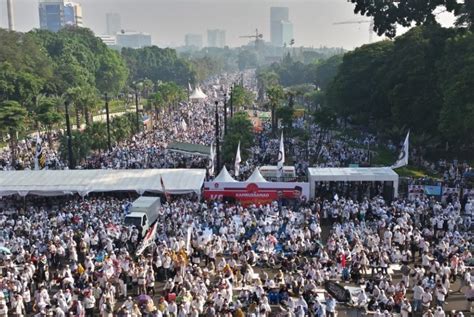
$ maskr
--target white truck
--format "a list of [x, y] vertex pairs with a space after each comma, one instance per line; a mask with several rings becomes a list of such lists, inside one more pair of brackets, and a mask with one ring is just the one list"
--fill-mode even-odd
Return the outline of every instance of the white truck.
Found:
[[159, 197], [146, 197], [142, 196], [135, 200], [132, 204], [130, 213], [126, 215], [124, 221], [125, 225], [131, 226], [135, 226], [139, 231], [142, 237], [146, 234], [147, 230], [154, 224], [158, 217], [158, 210], [161, 206], [161, 201]]

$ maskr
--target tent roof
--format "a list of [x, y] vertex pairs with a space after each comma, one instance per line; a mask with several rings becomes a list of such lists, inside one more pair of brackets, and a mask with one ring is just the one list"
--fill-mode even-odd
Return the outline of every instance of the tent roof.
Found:
[[23, 197], [29, 194], [44, 196], [54, 196], [70, 194], [77, 194], [84, 196], [92, 192], [135, 191], [140, 194], [147, 192], [162, 193], [161, 177], [167, 193], [176, 194], [199, 193], [203, 184], [206, 172], [204, 169], [154, 169], [132, 170], [100, 170], [53, 170], [31, 171], [6, 171], [0, 173], [0, 196], [4, 196], [18, 194]]
[[196, 87], [190, 95], [189, 99], [203, 99], [207, 98], [207, 95], [203, 92], [202, 91], [200, 87]]
[[258, 183], [267, 182], [267, 181], [261, 174], [259, 170], [259, 168], [255, 168], [254, 172], [252, 174], [247, 180], [246, 182], [249, 183]]
[[178, 142], [174, 142], [169, 145], [168, 144], [167, 150], [178, 152], [190, 155], [209, 156], [210, 156], [210, 146], [200, 145], [202, 144], [195, 144]]
[[225, 166], [224, 166], [220, 172], [214, 180], [214, 182], [237, 182], [229, 173]]
[[390, 167], [374, 167], [372, 168], [308, 168], [309, 178], [313, 181], [397, 181], [399, 177]]

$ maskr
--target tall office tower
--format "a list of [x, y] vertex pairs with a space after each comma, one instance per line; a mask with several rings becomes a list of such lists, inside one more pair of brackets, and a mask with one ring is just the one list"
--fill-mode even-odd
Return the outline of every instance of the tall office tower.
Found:
[[203, 36], [200, 34], [186, 34], [185, 37], [185, 46], [189, 48], [192, 48], [201, 49], [203, 44]]
[[106, 22], [107, 34], [111, 35], [115, 35], [119, 32], [120, 32], [122, 28], [121, 23], [121, 17], [119, 14], [115, 13], [107, 13], [106, 16]]
[[283, 21], [281, 23], [281, 29], [283, 46], [290, 46], [293, 39], [293, 25], [291, 22]]
[[55, 32], [59, 31], [65, 24], [64, 15], [64, 0], [40, 0], [39, 4], [39, 8], [40, 28]]
[[270, 16], [271, 42], [273, 46], [280, 47], [290, 44], [291, 39], [293, 39], [293, 26], [289, 19], [289, 9], [286, 7], [270, 7]]
[[207, 33], [208, 38], [207, 39], [208, 43], [208, 47], [214, 47], [221, 48], [225, 47], [226, 43], [226, 38], [225, 40], [226, 34], [226, 30], [214, 29], [212, 30], [208, 30]]
[[65, 25], [70, 26], [72, 26], [83, 27], [83, 25], [82, 8], [80, 4], [72, 2], [66, 2], [64, 5], [64, 19]]

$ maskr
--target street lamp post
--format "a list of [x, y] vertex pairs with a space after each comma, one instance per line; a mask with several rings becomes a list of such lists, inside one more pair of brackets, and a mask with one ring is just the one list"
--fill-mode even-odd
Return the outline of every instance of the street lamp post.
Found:
[[218, 105], [218, 101], [215, 101], [215, 107], [216, 105], [215, 112], [215, 128], [216, 156], [216, 162], [217, 170], [220, 171], [220, 152], [219, 133], [219, 122]]
[[224, 135], [227, 135], [227, 95], [228, 94], [224, 93]]
[[104, 96], [105, 98], [105, 102], [106, 116], [107, 130], [107, 134], [108, 150], [110, 151], [112, 150], [111, 145], [110, 125], [109, 107], [108, 100], [108, 95], [106, 92]]
[[231, 88], [230, 97], [230, 117], [233, 118], [233, 96], [234, 84]]
[[69, 103], [67, 100], [65, 103], [66, 129], [67, 131], [67, 139], [68, 157], [69, 169], [71, 169], [71, 170], [75, 168], [75, 164], [73, 155], [72, 146], [72, 139], [70, 122], [69, 111]]
[[138, 92], [137, 88], [135, 88], [135, 92], [136, 110], [136, 133], [138, 133], [140, 132], [139, 115], [139, 107]]

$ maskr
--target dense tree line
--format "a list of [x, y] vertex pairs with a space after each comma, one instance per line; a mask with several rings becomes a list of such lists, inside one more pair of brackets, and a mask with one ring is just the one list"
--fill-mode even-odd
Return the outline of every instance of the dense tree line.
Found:
[[364, 46], [345, 54], [338, 73], [327, 92], [327, 104], [340, 116], [358, 124], [371, 127], [375, 131], [390, 137], [400, 138], [400, 131], [411, 129], [415, 140], [418, 135], [418, 141], [425, 146], [445, 146], [445, 142], [459, 149], [474, 145], [474, 75], [474, 61], [472, 54], [474, 47], [474, 34], [464, 29], [446, 29], [433, 24], [414, 28], [392, 41], [384, 41]]
[[273, 77], [270, 81], [275, 81], [274, 77], [282, 86], [286, 87], [305, 84], [313, 84], [323, 89], [328, 85], [336, 74], [339, 66], [342, 61], [342, 55], [335, 55], [328, 58], [315, 59], [309, 63], [304, 63], [301, 61], [295, 59], [288, 53], [281, 61], [270, 65], [259, 70], [259, 77]]
[[151, 46], [140, 49], [124, 48], [122, 50], [122, 55], [130, 71], [130, 82], [139, 81], [147, 78], [153, 82], [164, 81], [171, 81], [184, 86], [189, 82], [195, 82], [195, 74], [190, 63], [185, 60], [178, 57], [176, 52], [174, 49], [166, 48], [160, 48], [156, 46]]
[[[49, 136], [52, 131], [65, 127], [65, 104], [69, 105], [71, 121], [75, 126], [84, 128], [85, 132], [75, 132], [77, 157], [81, 158], [91, 150], [103, 150], [105, 135], [101, 123], [93, 123], [93, 114], [102, 113], [104, 106], [104, 95], [108, 93], [109, 105], [120, 105], [121, 111], [125, 111], [126, 104], [134, 107], [133, 96], [137, 93], [146, 100], [142, 103], [152, 105], [156, 111], [160, 107], [175, 105], [186, 97], [183, 87], [190, 81], [196, 80], [196, 69], [191, 62], [177, 56], [175, 50], [150, 47], [139, 49], [125, 49], [121, 52], [110, 49], [88, 29], [84, 28], [67, 27], [55, 33], [43, 30], [36, 30], [26, 33], [12, 32], [0, 28], [0, 119], [2, 123], [0, 127], [0, 140], [9, 140], [14, 151], [17, 140], [34, 131], [44, 131]], [[119, 141], [130, 134], [122, 119], [115, 119], [114, 124], [122, 123], [122, 129], [114, 128], [113, 141]], [[211, 60], [202, 67], [212, 65]]]

